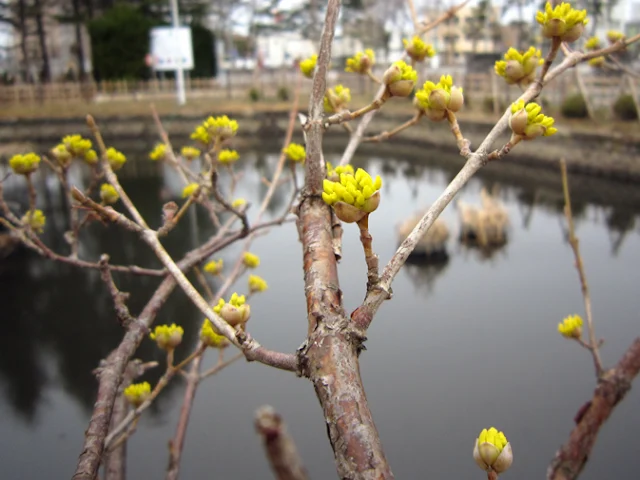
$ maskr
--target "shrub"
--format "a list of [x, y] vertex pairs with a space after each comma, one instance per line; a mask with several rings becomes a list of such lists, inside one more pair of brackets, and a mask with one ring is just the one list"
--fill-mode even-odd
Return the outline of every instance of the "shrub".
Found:
[[569, 118], [588, 118], [588, 112], [586, 103], [583, 97], [580, 93], [576, 93], [567, 97], [562, 104], [561, 108], [561, 112], [564, 117]]
[[284, 86], [280, 86], [277, 92], [277, 96], [279, 100], [284, 101], [288, 101], [290, 96], [289, 93], [289, 89]]
[[249, 93], [249, 97], [252, 102], [256, 102], [260, 100], [260, 91], [256, 88], [254, 87], [250, 89]]
[[632, 96], [627, 94], [628, 95], [621, 95], [616, 101], [613, 107], [614, 112], [617, 118], [621, 120], [634, 120], [638, 119], [638, 111], [634, 102]]

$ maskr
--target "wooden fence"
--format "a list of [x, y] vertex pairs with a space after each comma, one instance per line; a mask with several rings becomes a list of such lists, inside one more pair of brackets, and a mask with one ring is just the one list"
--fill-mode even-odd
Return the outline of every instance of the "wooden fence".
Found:
[[[0, 86], [0, 107], [91, 102], [95, 103], [117, 101], [173, 99], [175, 95], [175, 81], [155, 79], [146, 81], [135, 81], [127, 80], [80, 83], [57, 83], [42, 85], [23, 84], [19, 85]], [[224, 73], [218, 78], [186, 78], [187, 97], [191, 99], [248, 99], [250, 90], [254, 88], [262, 99], [277, 99], [284, 89], [290, 94], [294, 87], [297, 72], [285, 69], [263, 71], [258, 76], [249, 71], [236, 71]], [[581, 86], [595, 108], [609, 108], [622, 93], [629, 93], [637, 98], [640, 87], [639, 79], [616, 75], [580, 74], [575, 70], [553, 80], [543, 92], [542, 99], [553, 105], [559, 105], [567, 96], [579, 91]], [[518, 86], [508, 86], [492, 72], [461, 74], [455, 76], [455, 83], [464, 87], [465, 95], [470, 104], [493, 102], [500, 109], [522, 93]], [[343, 72], [331, 71], [329, 79], [330, 84], [341, 83], [350, 88], [353, 95], [374, 94], [378, 87], [364, 77]], [[306, 80], [303, 84], [303, 93], [310, 93], [311, 82]], [[439, 78], [440, 73], [429, 69], [428, 76], [434, 80]]]

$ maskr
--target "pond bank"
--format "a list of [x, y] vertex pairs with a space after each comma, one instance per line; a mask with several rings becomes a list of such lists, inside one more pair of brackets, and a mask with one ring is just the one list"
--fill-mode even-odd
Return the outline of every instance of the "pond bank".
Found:
[[[516, 162], [538, 167], [557, 168], [557, 160], [565, 157], [571, 172], [630, 182], [640, 181], [640, 139], [625, 134], [613, 132], [589, 133], [579, 132], [563, 124], [560, 119], [558, 135], [520, 144], [505, 159], [506, 163]], [[26, 144], [31, 144], [37, 149], [43, 149], [42, 145], [55, 144], [64, 135], [74, 133], [89, 134], [84, 117], [49, 119], [27, 119], [16, 121], [0, 120], [0, 157], [23, 151]], [[119, 149], [142, 143], [146, 149], [148, 143], [159, 138], [153, 119], [148, 115], [96, 117], [108, 144], [116, 140]], [[265, 141], [281, 141], [288, 121], [288, 113], [284, 111], [234, 113], [240, 124], [240, 141], [253, 145], [261, 144]], [[419, 147], [434, 147], [447, 153], [456, 152], [455, 142], [447, 123], [434, 123], [424, 119], [421, 123], [384, 143], [394, 147], [413, 146], [414, 155]], [[168, 115], [163, 117], [163, 124], [175, 144], [180, 146], [188, 142], [188, 136], [202, 119], [202, 115]], [[463, 133], [471, 142], [472, 148], [476, 148], [494, 125], [489, 121], [478, 118], [460, 118]], [[409, 110], [406, 115], [394, 112], [383, 112], [377, 115], [368, 130], [371, 135], [390, 130], [410, 118]], [[347, 137], [346, 131], [334, 126], [327, 134], [327, 139], [333, 143], [343, 143]], [[507, 134], [493, 147], [497, 148], [509, 139]], [[300, 142], [302, 135], [298, 127], [294, 137]]]

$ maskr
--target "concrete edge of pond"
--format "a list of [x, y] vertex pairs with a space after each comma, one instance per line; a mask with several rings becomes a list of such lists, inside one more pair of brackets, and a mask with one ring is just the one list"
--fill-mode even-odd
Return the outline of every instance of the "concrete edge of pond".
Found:
[[[628, 182], [640, 181], [640, 140], [626, 135], [609, 132], [595, 133], [574, 132], [564, 133], [559, 121], [560, 131], [553, 137], [538, 139], [518, 145], [503, 161], [520, 163], [535, 167], [556, 168], [559, 158], [565, 158], [571, 172]], [[6, 156], [23, 151], [31, 144], [36, 150], [44, 143], [57, 143], [62, 136], [72, 133], [89, 134], [84, 117], [59, 119], [48, 119], [0, 120], [0, 156]], [[417, 126], [382, 144], [370, 144], [379, 148], [387, 145], [394, 150], [403, 146], [411, 146], [414, 155], [419, 155], [417, 147], [435, 147], [444, 154], [456, 154], [456, 145], [447, 123], [434, 123], [425, 119]], [[109, 116], [98, 120], [107, 143], [116, 138], [124, 144], [131, 145], [132, 141], [146, 140], [144, 148], [159, 138], [152, 118], [147, 115], [130, 116]], [[288, 121], [288, 112], [280, 111], [253, 112], [247, 111], [233, 114], [240, 122], [239, 144], [259, 138], [263, 141], [282, 138]], [[163, 124], [172, 137], [183, 144], [187, 142], [188, 136], [202, 119], [202, 115], [164, 115]], [[461, 120], [461, 127], [466, 138], [471, 141], [472, 148], [479, 145], [491, 128], [491, 122]], [[371, 135], [389, 130], [406, 120], [409, 116], [383, 112], [376, 116], [369, 129]], [[347, 133], [339, 127], [333, 127], [326, 136], [332, 142], [345, 142]], [[301, 133], [297, 130], [293, 141], [302, 142]], [[503, 142], [509, 138], [505, 134]]]

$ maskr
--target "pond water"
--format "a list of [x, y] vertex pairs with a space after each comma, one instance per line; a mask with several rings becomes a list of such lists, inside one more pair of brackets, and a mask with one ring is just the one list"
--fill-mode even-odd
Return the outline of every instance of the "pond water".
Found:
[[[471, 456], [474, 439], [481, 429], [494, 425], [505, 432], [512, 444], [516, 460], [504, 479], [541, 479], [558, 446], [567, 439], [576, 412], [591, 396], [595, 384], [591, 359], [585, 350], [556, 334], [556, 324], [566, 315], [584, 311], [571, 251], [566, 241], [558, 172], [532, 170], [511, 165], [494, 165], [465, 188], [460, 198], [477, 203], [481, 187], [497, 183], [511, 219], [508, 245], [489, 254], [461, 246], [455, 240], [458, 224], [455, 206], [448, 207], [443, 216], [452, 231], [449, 262], [440, 266], [408, 265], [395, 279], [393, 300], [386, 302], [372, 325], [361, 365], [368, 398], [396, 478], [484, 479]], [[0, 459], [3, 479], [71, 478], [95, 397], [96, 382], [90, 372], [118, 343], [122, 332], [114, 319], [111, 302], [98, 275], [20, 252], [0, 265], [0, 321], [3, 345], [0, 351]], [[240, 361], [201, 385], [195, 403], [182, 462], [182, 478], [251, 479], [272, 477], [253, 426], [253, 411], [263, 404], [273, 405], [285, 418], [313, 479], [336, 478], [333, 459], [320, 409], [310, 383], [291, 374]], [[638, 282], [640, 200], [636, 187], [572, 177], [577, 227], [591, 288], [597, 335], [605, 339], [602, 354], [606, 365], [613, 365], [640, 332]], [[269, 290], [252, 298], [249, 331], [268, 348], [292, 352], [303, 342], [306, 331], [301, 252], [294, 225], [289, 223], [257, 238], [252, 249], [263, 260], [257, 272], [269, 282]], [[384, 177], [381, 206], [369, 223], [383, 265], [397, 246], [393, 225], [433, 201], [459, 167], [459, 160], [434, 154], [430, 159], [412, 162], [398, 149], [394, 155], [365, 151], [355, 162]], [[604, 427], [581, 479], [633, 479], [640, 470], [640, 390], [636, 386]], [[175, 430], [185, 383], [175, 379], [143, 417], [129, 446], [128, 472], [131, 479], [164, 479], [168, 442]], [[82, 255], [93, 258], [105, 250], [115, 262], [157, 267], [157, 259], [131, 234], [93, 223], [83, 237]], [[367, 273], [355, 225], [345, 225], [340, 281], [349, 312], [362, 300]], [[159, 224], [161, 203], [172, 193], [160, 169], [123, 178], [123, 184], [151, 225]], [[267, 189], [259, 180], [274, 169], [278, 148], [270, 154], [244, 153], [239, 165], [246, 166], [238, 193], [256, 204]], [[186, 330], [179, 356], [195, 345], [202, 317], [178, 290], [158, 316], [161, 323], [179, 322]], [[169, 251], [179, 254], [213, 233], [205, 214], [200, 211], [165, 239]], [[159, 283], [153, 278], [117, 276], [121, 289], [131, 293], [130, 310], [139, 311]], [[44, 239], [56, 249], [65, 251], [61, 235], [66, 228], [63, 210], [52, 208]], [[138, 358], [161, 360], [162, 355], [147, 338], [138, 350]], [[288, 202], [287, 190], [276, 195], [268, 216], [277, 217]], [[226, 264], [232, 264], [239, 249], [233, 247], [222, 254]], [[146, 376], [153, 384], [161, 373], [153, 370]], [[215, 354], [210, 351], [205, 362], [213, 365]]]

